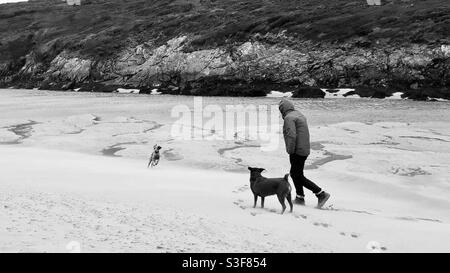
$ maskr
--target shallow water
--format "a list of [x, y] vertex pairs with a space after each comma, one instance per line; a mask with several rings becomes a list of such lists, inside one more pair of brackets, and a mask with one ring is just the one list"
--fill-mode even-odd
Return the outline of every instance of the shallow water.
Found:
[[[128, 114], [144, 114], [152, 112], [152, 114], [162, 114], [162, 119], [166, 119], [172, 107], [178, 105], [186, 105], [192, 109], [195, 97], [189, 96], [155, 95], [107, 93], [77, 92], [66, 92], [31, 90], [24, 90], [2, 89], [0, 93], [0, 114], [11, 109], [29, 111], [45, 106], [52, 105], [52, 109], [47, 109], [55, 113], [60, 110], [78, 112], [82, 111], [86, 112], [90, 109], [101, 110], [105, 112], [127, 109]], [[316, 125], [352, 121], [371, 123], [383, 121], [408, 122], [448, 121], [450, 117], [450, 102], [428, 102], [407, 100], [350, 98], [345, 99], [339, 98], [331, 99], [293, 99], [296, 108], [306, 115], [311, 125]], [[226, 105], [241, 105], [245, 106], [252, 105], [277, 105], [280, 98], [250, 97], [203, 97], [203, 106], [210, 105], [217, 105], [224, 109]], [[5, 119], [4, 114], [0, 118]]]

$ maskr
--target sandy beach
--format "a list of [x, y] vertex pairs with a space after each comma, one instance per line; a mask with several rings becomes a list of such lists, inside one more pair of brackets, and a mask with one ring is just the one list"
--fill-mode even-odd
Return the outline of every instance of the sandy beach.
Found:
[[[179, 140], [170, 135], [174, 120], [169, 113], [174, 106], [182, 104], [192, 107], [193, 97], [55, 92], [7, 89], [0, 92], [0, 252], [300, 252], [450, 252], [450, 141], [450, 103], [360, 99], [295, 100], [296, 105], [309, 119], [313, 154], [308, 158], [306, 175], [333, 195], [323, 210], [315, 209], [316, 199], [310, 192], [306, 197], [307, 207], [295, 206], [293, 213], [279, 214], [280, 206], [275, 197], [267, 198], [265, 209], [253, 208], [247, 166], [263, 167], [267, 177], [281, 177], [290, 169], [279, 130], [279, 145], [273, 151], [261, 151], [261, 144], [238, 133], [235, 140]], [[277, 104], [278, 98], [204, 98], [204, 104]], [[161, 162], [156, 168], [147, 169], [147, 159], [155, 143], [163, 146]]]

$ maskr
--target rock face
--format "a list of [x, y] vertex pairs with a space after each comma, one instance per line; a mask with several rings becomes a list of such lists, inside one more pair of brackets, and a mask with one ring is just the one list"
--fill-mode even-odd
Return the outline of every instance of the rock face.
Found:
[[56, 57], [51, 63], [49, 68], [46, 73], [48, 77], [56, 81], [62, 82], [67, 81], [74, 81], [78, 83], [82, 83], [89, 78], [91, 71], [91, 67], [92, 61], [76, 57], [71, 57], [64, 52]]
[[[257, 40], [250, 41], [227, 48], [220, 47], [189, 52], [184, 51], [189, 43], [188, 36], [181, 36], [168, 41], [165, 45], [154, 47], [149, 44], [143, 44], [125, 49], [114, 59], [99, 60], [77, 56], [65, 51], [56, 56], [42, 74], [43, 63], [33, 63], [35, 59], [29, 56], [18, 74], [24, 79], [43, 78], [42, 88], [48, 88], [46, 83], [51, 82], [57, 87], [73, 83], [73, 87], [89, 84], [99, 84], [139, 88], [159, 87], [169, 93], [190, 94], [207, 94], [215, 88], [211, 83], [213, 78], [224, 90], [216, 93], [220, 95], [226, 94], [226, 88], [237, 89], [229, 93], [249, 95], [244, 89], [258, 87], [256, 93], [261, 95], [275, 89], [294, 91], [299, 86], [351, 87], [364, 86], [379, 88], [391, 88], [393, 92], [399, 89], [417, 89], [425, 87], [446, 87], [450, 85], [450, 65], [448, 46], [440, 46], [412, 45], [408, 48], [375, 48], [365, 49], [351, 43], [345, 44], [345, 48], [328, 45], [307, 44], [300, 50], [278, 45], [270, 45]], [[320, 96], [318, 92], [308, 92], [296, 92], [299, 97]], [[4, 63], [0, 68], [3, 76], [8, 69]]]
[[[412, 41], [391, 43], [389, 39], [369, 38], [391, 30], [374, 27], [367, 33], [357, 33], [349, 37], [337, 37], [333, 40], [321, 40], [323, 33], [319, 33], [313, 38], [282, 30], [268, 32], [257, 28], [259, 21], [253, 25], [247, 26], [245, 39], [231, 39], [198, 47], [199, 35], [193, 32], [179, 33], [168, 38], [160, 39], [153, 37], [136, 42], [135, 37], [124, 37], [129, 43], [122, 42], [115, 44], [108, 38], [120, 39], [109, 27], [76, 41], [56, 38], [44, 43], [38, 41], [53, 29], [42, 29], [24, 38], [12, 36], [0, 45], [4, 58], [0, 53], [0, 87], [39, 87], [43, 89], [74, 89], [109, 92], [119, 88], [140, 89], [143, 94], [155, 88], [164, 93], [178, 94], [247, 96], [264, 95], [273, 90], [294, 92], [299, 97], [309, 96], [322, 97], [322, 93], [301, 88], [306, 86], [326, 88], [369, 88], [376, 91], [360, 91], [370, 97], [385, 97], [390, 92], [419, 90], [426, 97], [428, 90], [437, 90], [440, 95], [450, 99], [450, 44], [447, 38], [437, 38], [431, 42], [412, 37]], [[268, 26], [275, 27], [277, 20], [292, 20], [296, 18], [279, 16], [267, 19]], [[324, 7], [312, 3], [307, 9], [322, 15]], [[83, 32], [83, 28], [76, 31], [71, 30], [65, 37], [71, 37]], [[353, 2], [344, 7], [360, 12]], [[87, 9], [78, 9], [76, 16], [82, 16]], [[20, 50], [10, 45], [15, 43], [24, 44]], [[234, 24], [233, 35], [242, 30]], [[70, 8], [69, 12], [73, 18], [74, 9]], [[303, 22], [295, 22], [304, 28]], [[102, 55], [102, 51], [108, 51], [108, 55]], [[10, 17], [14, 18], [17, 13], [11, 13]], [[325, 32], [327, 24], [320, 30]], [[369, 10], [379, 11], [366, 6]], [[205, 36], [213, 37], [214, 33]]]
[[[274, 88], [293, 91], [299, 86], [354, 87], [359, 86], [367, 86], [383, 88], [391, 88], [393, 92], [399, 89], [417, 89], [425, 87], [448, 87], [450, 83], [450, 72], [449, 47], [445, 45], [438, 46], [412, 45], [408, 48], [375, 48], [365, 49], [351, 43], [345, 44], [345, 48], [328, 45], [308, 44], [301, 50], [279, 45], [270, 45], [258, 40], [249, 41], [226, 48], [222, 47], [188, 52], [184, 51], [189, 43], [188, 37], [182, 36], [170, 40], [164, 45], [155, 47], [150, 44], [143, 44], [124, 49], [116, 58], [101, 60], [80, 57], [64, 50], [52, 60], [46, 69], [42, 69], [46, 64], [38, 63], [31, 52], [16, 76], [22, 79], [36, 80], [42, 88], [49, 88], [48, 82], [53, 83], [55, 89], [69, 85], [73, 88], [88, 84], [98, 84], [139, 88], [147, 88], [157, 86], [168, 93], [195, 94], [239, 95], [249, 95], [245, 88], [255, 88], [255, 82], [264, 82], [254, 93], [262, 95], [269, 92]], [[0, 67], [0, 71], [4, 84], [8, 82], [8, 64], [3, 63]], [[299, 97], [320, 96], [318, 92], [295, 92]], [[224, 88], [213, 86], [208, 78], [213, 79]], [[226, 88], [233, 89], [229, 93], [225, 92]], [[224, 91], [213, 92], [214, 88]]]

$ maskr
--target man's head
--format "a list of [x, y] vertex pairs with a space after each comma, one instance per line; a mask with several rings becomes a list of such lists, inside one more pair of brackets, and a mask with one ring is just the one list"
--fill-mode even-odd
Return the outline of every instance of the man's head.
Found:
[[295, 108], [292, 102], [284, 98], [279, 102], [279, 109], [281, 113], [283, 118], [291, 111], [294, 111], [295, 109]]

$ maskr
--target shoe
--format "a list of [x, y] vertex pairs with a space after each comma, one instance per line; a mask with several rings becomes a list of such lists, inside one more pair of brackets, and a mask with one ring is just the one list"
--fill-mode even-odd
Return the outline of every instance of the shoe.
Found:
[[320, 193], [316, 195], [318, 199], [318, 203], [317, 208], [322, 208], [330, 197], [330, 194], [325, 192], [326, 191], [321, 191]]
[[305, 199], [303, 197], [299, 197], [297, 196], [294, 201], [294, 203], [300, 205], [304, 206], [305, 204]]

